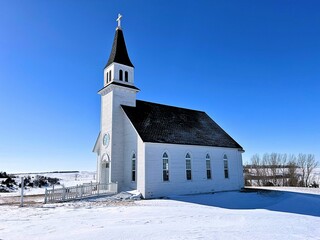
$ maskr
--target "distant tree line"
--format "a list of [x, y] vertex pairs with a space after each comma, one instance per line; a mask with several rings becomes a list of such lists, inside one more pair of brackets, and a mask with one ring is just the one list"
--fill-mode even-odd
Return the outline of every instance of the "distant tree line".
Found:
[[[60, 183], [58, 178], [54, 178], [38, 175], [34, 176], [36, 177], [31, 177], [30, 175], [25, 177], [24, 178], [24, 186], [27, 187], [43, 187], [50, 186], [55, 184], [59, 185]], [[5, 180], [0, 181], [0, 184], [4, 185], [7, 187], [12, 187], [17, 186], [17, 183], [15, 180], [17, 177], [11, 174], [7, 174], [6, 172], [0, 172], [0, 178], [2, 178]], [[21, 182], [18, 186], [21, 187]]]
[[251, 186], [249, 185], [266, 186], [286, 186], [315, 187], [319, 187], [319, 183], [315, 182], [317, 180], [312, 178], [312, 173], [318, 164], [313, 154], [304, 154], [294, 155], [292, 154], [266, 153], [261, 157], [258, 153], [252, 156], [249, 164], [245, 165], [244, 169], [245, 177], [245, 184]]
[[14, 175], [10, 174], [8, 174], [5, 172], [0, 171], [0, 178], [7, 178], [12, 177], [10, 178], [16, 177]]
[[[38, 175], [34, 176], [36, 177], [32, 177], [28, 176], [24, 178], [24, 186], [33, 187], [40, 187], [38, 188], [50, 186], [55, 184], [59, 185], [60, 183], [58, 178], [54, 178]], [[19, 184], [19, 187], [21, 187], [21, 184]]]

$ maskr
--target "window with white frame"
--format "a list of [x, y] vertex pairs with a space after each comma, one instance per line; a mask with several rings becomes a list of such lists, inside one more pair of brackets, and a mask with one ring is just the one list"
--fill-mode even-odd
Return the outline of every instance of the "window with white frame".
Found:
[[128, 73], [129, 72], [125, 71], [125, 82], [128, 82]]
[[123, 70], [120, 69], [119, 72], [119, 80], [122, 81], [123, 79]]
[[163, 181], [169, 181], [169, 161], [168, 154], [165, 152], [162, 157], [163, 167]]
[[211, 173], [211, 166], [210, 155], [208, 154], [206, 154], [206, 173], [207, 179], [211, 179], [212, 178]]
[[136, 154], [134, 153], [133, 152], [131, 160], [132, 164], [132, 170], [131, 181], [135, 182], [136, 180]]
[[224, 174], [225, 178], [229, 178], [229, 174], [228, 163], [228, 159], [226, 154], [225, 153], [223, 158], [224, 166]]
[[186, 164], [186, 178], [187, 180], [191, 180], [192, 178], [191, 163], [191, 157], [189, 153], [187, 153], [185, 158]]

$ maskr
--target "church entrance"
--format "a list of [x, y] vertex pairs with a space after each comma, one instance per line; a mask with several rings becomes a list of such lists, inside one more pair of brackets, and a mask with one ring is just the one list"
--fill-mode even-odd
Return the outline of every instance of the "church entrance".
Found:
[[101, 171], [101, 183], [103, 184], [111, 182], [109, 180], [110, 166], [110, 162], [102, 162]]
[[109, 183], [110, 183], [110, 159], [107, 153], [102, 156], [101, 162], [100, 169], [101, 178], [100, 176], [100, 183], [104, 184]]

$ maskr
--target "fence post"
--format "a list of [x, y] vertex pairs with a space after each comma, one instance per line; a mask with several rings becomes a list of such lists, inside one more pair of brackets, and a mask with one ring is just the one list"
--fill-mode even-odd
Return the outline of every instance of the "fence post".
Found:
[[44, 202], [46, 205], [47, 201], [47, 196], [48, 192], [46, 187], [45, 189], [45, 200]]
[[62, 195], [62, 201], [65, 201], [66, 191], [65, 187], [63, 186], [62, 192], [63, 190]]
[[23, 196], [24, 198], [23, 194], [24, 196], [23, 190], [24, 192], [24, 177], [21, 177], [21, 196], [20, 203], [20, 207], [23, 207]]
[[54, 204], [55, 200], [54, 187], [56, 185], [53, 185], [52, 188], [52, 201]]

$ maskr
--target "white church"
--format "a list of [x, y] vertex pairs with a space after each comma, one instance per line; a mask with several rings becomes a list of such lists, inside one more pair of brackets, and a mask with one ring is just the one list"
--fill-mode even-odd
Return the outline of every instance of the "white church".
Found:
[[239, 190], [244, 187], [242, 158], [243, 148], [203, 111], [193, 110], [138, 100], [136, 96], [139, 90], [134, 83], [134, 67], [128, 55], [121, 25], [121, 15], [119, 15], [111, 53], [104, 70], [104, 77], [103, 88], [97, 92], [101, 95], [101, 122], [100, 131], [93, 150], [97, 155], [97, 180], [101, 183], [118, 182], [118, 191], [131, 190], [137, 190], [141, 192], [144, 198], [156, 198], [176, 194], [192, 194], [234, 190]]

